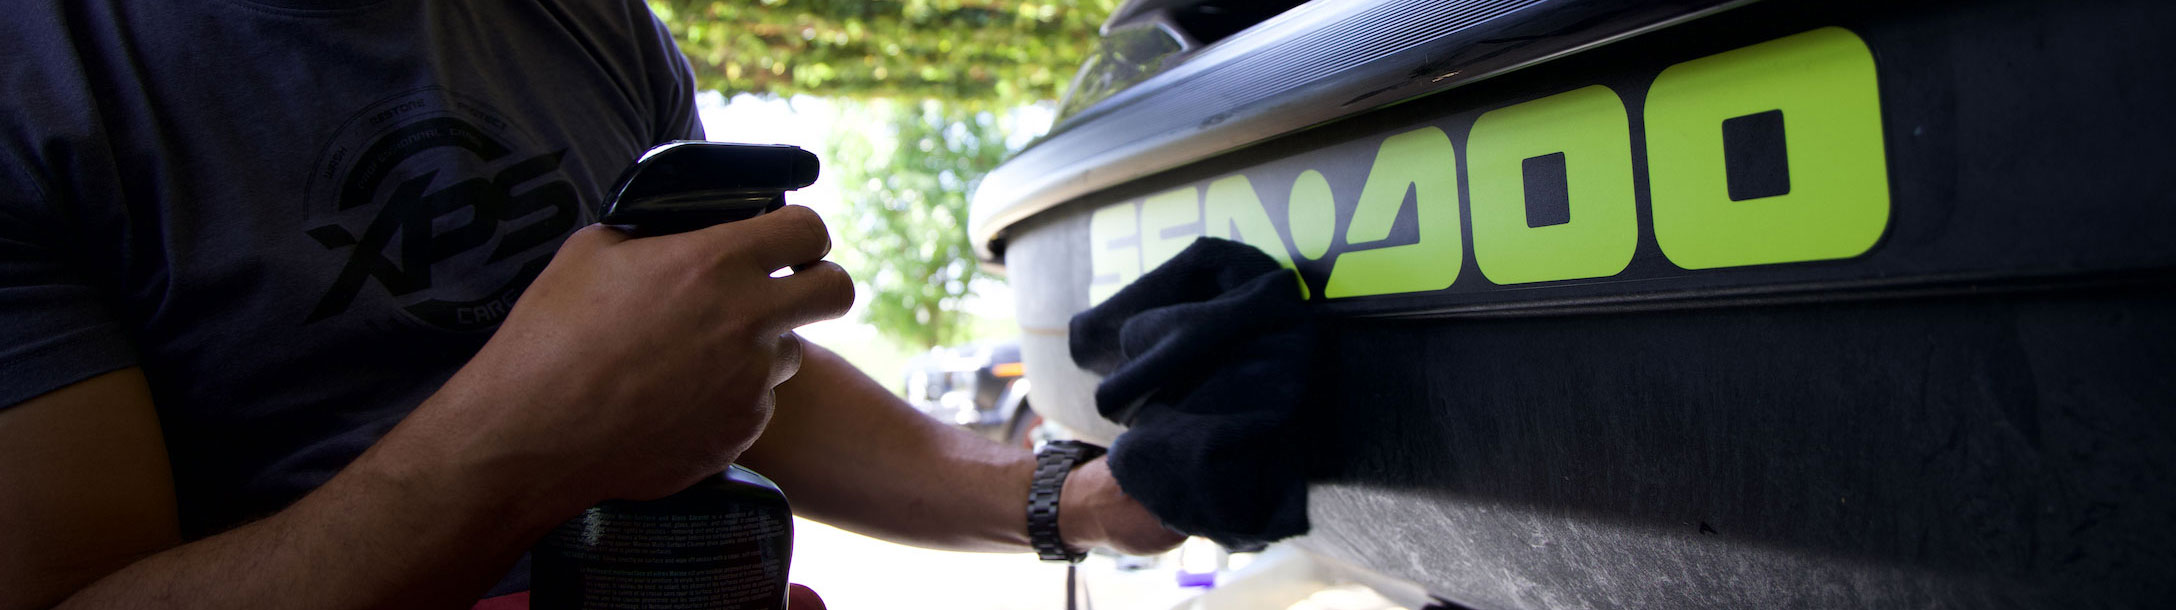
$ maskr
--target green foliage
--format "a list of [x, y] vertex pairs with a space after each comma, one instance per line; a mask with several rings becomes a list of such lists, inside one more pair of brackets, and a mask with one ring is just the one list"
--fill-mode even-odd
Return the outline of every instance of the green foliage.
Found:
[[966, 235], [967, 195], [1007, 153], [1010, 109], [1056, 99], [1098, 41], [1097, 29], [1119, 0], [648, 0], [691, 61], [700, 89], [781, 97], [806, 95], [850, 101], [862, 120], [880, 116], [881, 129], [841, 130], [827, 161], [838, 174], [848, 211], [839, 237], [858, 256], [848, 265], [869, 300], [866, 319], [892, 341], [924, 349], [967, 339], [973, 325], [961, 306], [979, 284], [997, 280], [978, 266]]
[[976, 109], [1003, 108], [1055, 98], [1094, 46], [1100, 21], [1109, 15], [1117, 0], [650, 0], [650, 7], [663, 19], [693, 64], [699, 87], [731, 94], [750, 93], [786, 96], [800, 94], [849, 99], [932, 99]]
[[992, 278], [975, 261], [966, 230], [967, 197], [977, 182], [1005, 157], [1009, 118], [985, 111], [971, 111], [933, 102], [914, 104], [880, 103], [862, 107], [870, 115], [887, 117], [884, 128], [839, 138], [833, 147], [848, 208], [844, 240], [857, 256], [852, 269], [869, 298], [866, 319], [888, 338], [921, 349], [965, 340], [970, 323], [960, 306], [978, 283]]

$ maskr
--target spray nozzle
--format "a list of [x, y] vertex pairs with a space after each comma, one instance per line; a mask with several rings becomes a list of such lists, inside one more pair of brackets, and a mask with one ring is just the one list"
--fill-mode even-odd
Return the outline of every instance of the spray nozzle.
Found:
[[784, 206], [784, 192], [808, 186], [817, 179], [820, 164], [815, 154], [791, 145], [742, 144], [699, 141], [677, 141], [651, 148], [624, 171], [610, 192], [602, 223], [635, 226], [640, 233], [651, 235], [676, 233], [749, 218]]

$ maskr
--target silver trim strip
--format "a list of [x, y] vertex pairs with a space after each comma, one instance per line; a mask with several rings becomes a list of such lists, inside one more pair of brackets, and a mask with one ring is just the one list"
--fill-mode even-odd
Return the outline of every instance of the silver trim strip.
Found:
[[[1001, 266], [997, 246], [1007, 228], [1031, 216], [1076, 198], [1353, 114], [1433, 94], [1752, 2], [1748, 0], [1685, 0], [1670, 2], [1535, 0], [1316, 0], [1207, 48], [1189, 61], [1098, 104], [1074, 119], [1060, 132], [1020, 153], [986, 177], [971, 198], [969, 229], [979, 258]], [[1441, 75], [1415, 74], [1464, 49], [1504, 42], [1496, 37], [1511, 27], [1547, 20], [1561, 21], [1568, 13], [1606, 19], [1609, 30], [1585, 40], [1515, 46], [1483, 70], [1450, 69]]]

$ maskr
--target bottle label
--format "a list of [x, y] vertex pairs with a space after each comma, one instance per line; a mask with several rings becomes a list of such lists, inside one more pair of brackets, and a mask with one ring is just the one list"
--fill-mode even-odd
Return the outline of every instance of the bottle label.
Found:
[[532, 577], [533, 601], [537, 610], [766, 610], [783, 607], [785, 574], [791, 548], [790, 516], [780, 507], [738, 504], [712, 507], [704, 514], [617, 510], [607, 506], [593, 508], [557, 528], [539, 544], [533, 558]]

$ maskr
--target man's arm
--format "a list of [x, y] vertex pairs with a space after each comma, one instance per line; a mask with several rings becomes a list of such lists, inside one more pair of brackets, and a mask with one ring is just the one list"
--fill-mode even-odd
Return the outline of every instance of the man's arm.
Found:
[[[1027, 450], [994, 442], [925, 416], [830, 351], [810, 345], [800, 373], [777, 389], [779, 406], [768, 428], [741, 460], [774, 480], [788, 493], [798, 514], [897, 541], [957, 550], [1028, 551], [1025, 512], [1034, 456]], [[1059, 527], [1069, 545], [1081, 548], [1103, 546], [1134, 553], [1158, 552], [1175, 546], [1184, 538], [1161, 527], [1151, 514], [1119, 490], [1101, 459], [1083, 466], [1067, 480], [1061, 500]]]
[[[460, 608], [468, 606], [544, 531], [599, 500], [660, 498], [722, 469], [746, 448], [771, 414], [771, 389], [791, 375], [800, 362], [795, 341], [780, 338], [789, 328], [841, 314], [852, 299], [850, 282], [837, 266], [820, 260], [829, 249], [820, 219], [804, 208], [791, 206], [763, 217], [688, 233], [631, 240], [613, 230], [591, 226], [570, 238], [480, 352], [392, 431], [327, 483], [272, 517], [209, 538], [177, 546], [172, 486], [152, 400], [133, 368], [80, 382], [0, 411], [0, 609], [63, 608]], [[781, 279], [769, 274], [790, 265], [799, 271]]]
[[182, 547], [167, 456], [141, 371], [131, 368], [96, 377], [0, 411], [0, 489], [9, 490], [0, 513], [0, 608], [80, 607], [87, 608], [280, 604], [297, 607], [464, 607], [520, 554], [521, 546], [550, 526], [550, 508], [519, 506], [498, 482], [472, 475], [480, 470], [417, 447], [389, 447], [365, 457], [302, 501], [273, 517]]
[[8, 499], [0, 499], [0, 593], [0, 609], [49, 607], [81, 587], [136, 560], [181, 542], [167, 454], [142, 373], [131, 367], [80, 382], [0, 412], [0, 488]]

